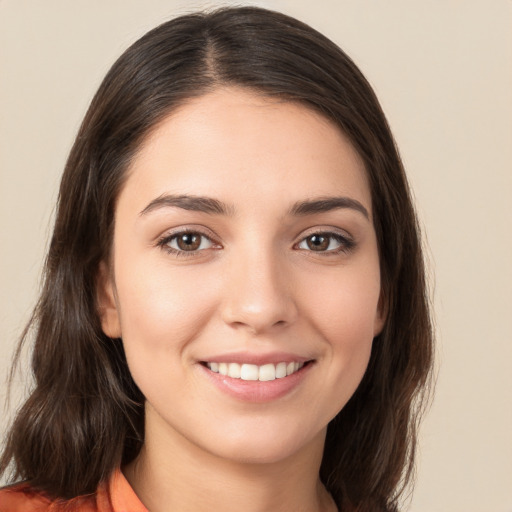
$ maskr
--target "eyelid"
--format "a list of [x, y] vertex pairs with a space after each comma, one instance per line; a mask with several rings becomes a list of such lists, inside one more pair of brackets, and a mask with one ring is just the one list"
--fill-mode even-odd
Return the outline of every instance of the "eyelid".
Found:
[[189, 233], [195, 233], [200, 234], [204, 236], [213, 240], [218, 240], [219, 238], [212, 230], [200, 224], [188, 224], [166, 229], [166, 230], [156, 237], [157, 242], [165, 238], [169, 238], [180, 234]]
[[351, 241], [355, 241], [354, 237], [346, 230], [341, 228], [330, 226], [322, 226], [322, 225], [309, 228], [301, 232], [299, 236], [296, 238], [300, 241], [312, 235], [318, 234], [338, 236], [344, 239]]
[[[311, 253], [316, 253], [320, 255], [331, 255], [343, 252], [348, 252], [354, 249], [356, 245], [356, 242], [353, 236], [346, 231], [339, 228], [322, 226], [311, 228], [301, 233], [300, 238], [294, 245], [295, 248]], [[339, 248], [322, 251], [315, 251], [310, 249], [300, 248], [299, 245], [306, 241], [310, 237], [314, 235], [318, 235], [337, 239], [341, 243]]]
[[[222, 248], [222, 244], [218, 241], [219, 237], [210, 230], [204, 226], [198, 225], [189, 225], [187, 226], [181, 226], [167, 231], [157, 239], [155, 245], [169, 253], [178, 256], [190, 257], [199, 256], [201, 253], [211, 249], [216, 250]], [[312, 253], [316, 252], [320, 255], [331, 255], [351, 251], [356, 246], [356, 242], [351, 234], [340, 228], [329, 226], [317, 226], [302, 232], [299, 239], [293, 244], [293, 248], [307, 252]], [[188, 251], [174, 248], [169, 246], [170, 241], [181, 235], [188, 233], [192, 233], [208, 239], [211, 243], [210, 247]], [[319, 235], [333, 238], [338, 240], [340, 244], [339, 248], [320, 251], [297, 247], [301, 244], [309, 237], [314, 235]]]
[[[217, 241], [218, 237], [207, 228], [203, 226], [192, 225], [194, 226], [181, 226], [165, 232], [156, 240], [156, 246], [169, 253], [177, 256], [192, 257], [197, 256], [201, 253], [210, 249], [214, 249], [215, 250], [221, 248], [221, 244]], [[191, 233], [198, 235], [207, 239], [211, 242], [211, 246], [207, 248], [188, 251], [177, 249], [169, 246], [170, 241], [182, 235]]]

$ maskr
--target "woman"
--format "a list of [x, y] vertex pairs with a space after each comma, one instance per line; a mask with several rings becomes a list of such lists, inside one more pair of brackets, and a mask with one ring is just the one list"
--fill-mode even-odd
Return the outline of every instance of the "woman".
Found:
[[55, 227], [47, 260], [45, 285], [31, 324], [36, 334], [33, 363], [36, 386], [14, 421], [0, 464], [2, 473], [12, 464], [14, 480], [25, 480], [0, 493], [0, 510], [66, 510], [137, 511], [235, 509], [253, 510], [392, 511], [412, 474], [418, 417], [431, 366], [432, 338], [418, 230], [404, 172], [387, 123], [372, 90], [355, 65], [337, 46], [309, 27], [282, 14], [246, 6], [184, 16], [159, 26], [130, 47], [112, 67], [92, 102], [70, 154], [62, 180]]

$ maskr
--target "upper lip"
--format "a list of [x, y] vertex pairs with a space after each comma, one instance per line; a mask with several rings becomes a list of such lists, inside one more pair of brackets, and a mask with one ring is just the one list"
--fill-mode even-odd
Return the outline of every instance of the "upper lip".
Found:
[[230, 353], [226, 353], [213, 355], [201, 360], [201, 362], [231, 363], [250, 364], [261, 366], [265, 364], [277, 364], [283, 362], [295, 362], [304, 363], [313, 359], [314, 358], [302, 356], [296, 354], [283, 352], [260, 353], [248, 352], [234, 352]]

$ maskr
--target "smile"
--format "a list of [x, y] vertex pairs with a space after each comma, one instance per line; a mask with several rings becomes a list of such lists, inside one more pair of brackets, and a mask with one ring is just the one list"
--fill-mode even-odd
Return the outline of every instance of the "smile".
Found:
[[301, 357], [275, 353], [273, 354], [260, 355], [250, 354], [246, 355], [238, 354], [220, 356], [214, 360], [202, 360], [197, 366], [208, 381], [223, 392], [240, 401], [256, 403], [261, 403], [279, 399], [287, 395], [299, 387], [315, 366], [316, 359], [308, 359]]
[[276, 364], [269, 363], [260, 366], [253, 364], [230, 362], [231, 363], [223, 362], [208, 362], [204, 364], [213, 372], [235, 379], [239, 379], [247, 381], [271, 381], [289, 376], [301, 369], [305, 363], [301, 362], [280, 362]]

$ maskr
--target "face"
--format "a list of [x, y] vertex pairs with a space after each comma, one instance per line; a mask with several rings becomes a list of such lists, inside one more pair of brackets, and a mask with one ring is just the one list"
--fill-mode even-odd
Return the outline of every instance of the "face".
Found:
[[303, 106], [272, 100], [238, 89], [220, 89], [187, 103], [164, 120], [147, 138], [128, 171], [128, 177], [117, 201], [112, 262], [102, 265], [99, 291], [100, 313], [105, 334], [123, 339], [130, 371], [146, 399], [147, 432], [157, 432], [162, 439], [180, 438], [205, 452], [229, 459], [253, 462], [274, 462], [300, 452], [324, 437], [326, 426], [353, 395], [367, 367], [374, 336], [381, 331], [384, 319], [379, 307], [380, 283], [378, 252], [372, 217], [370, 193], [362, 161], [346, 138], [331, 122]]

